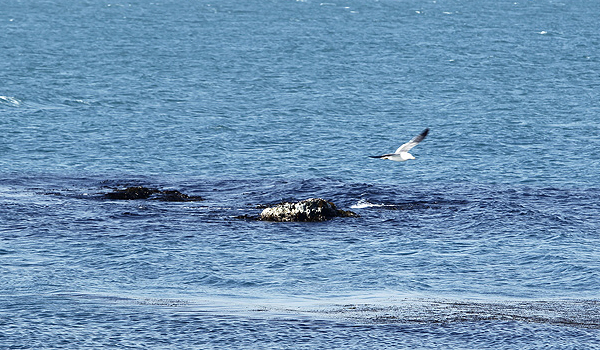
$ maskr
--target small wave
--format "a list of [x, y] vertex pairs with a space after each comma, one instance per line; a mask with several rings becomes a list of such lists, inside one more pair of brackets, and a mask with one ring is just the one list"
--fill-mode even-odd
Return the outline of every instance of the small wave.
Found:
[[92, 104], [92, 103], [83, 99], [65, 99], [62, 103], [68, 106], [90, 105]]
[[71, 292], [66, 292], [62, 293], [58, 293], [54, 294], [55, 297], [60, 298], [91, 300], [101, 302], [107, 302], [128, 304], [162, 306], [178, 307], [190, 304], [190, 302], [182, 299], [160, 298], [144, 298], [129, 296], [123, 296], [87, 293]]
[[0, 96], [0, 104], [3, 104], [11, 106], [17, 107], [21, 105], [21, 101], [13, 97], [7, 96]]

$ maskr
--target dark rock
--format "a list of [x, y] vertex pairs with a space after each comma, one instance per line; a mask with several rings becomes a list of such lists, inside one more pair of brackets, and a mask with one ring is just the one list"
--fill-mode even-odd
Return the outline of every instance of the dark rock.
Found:
[[295, 203], [283, 203], [264, 209], [260, 216], [260, 220], [267, 221], [272, 221], [289, 222], [293, 221], [300, 222], [316, 222], [329, 220], [335, 217], [357, 217], [358, 215], [350, 211], [339, 210], [333, 203], [320, 198], [312, 198]]
[[199, 196], [190, 196], [182, 193], [176, 190], [161, 190], [140, 186], [135, 187], [130, 187], [123, 189], [118, 189], [105, 194], [105, 198], [113, 200], [130, 200], [147, 199], [163, 201], [177, 202], [200, 201], [204, 199]]
[[148, 199], [152, 194], [160, 192], [156, 189], [151, 189], [141, 186], [135, 187], [129, 187], [125, 189], [119, 190], [115, 190], [114, 192], [106, 193], [105, 196], [106, 198], [116, 200], [129, 200], [144, 199]]
[[195, 201], [199, 201], [203, 200], [203, 198], [199, 196], [190, 196], [186, 194], [184, 194], [176, 190], [166, 190], [168, 191], [163, 191], [159, 192], [160, 194], [157, 199], [163, 201], [182, 202]]
[[260, 220], [260, 218], [258, 217], [246, 214], [242, 215], [234, 216], [233, 218], [242, 220], [253, 221]]

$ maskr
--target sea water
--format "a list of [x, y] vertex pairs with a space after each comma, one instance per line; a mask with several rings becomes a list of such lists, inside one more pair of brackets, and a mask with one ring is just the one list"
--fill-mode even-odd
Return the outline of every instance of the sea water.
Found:
[[[515, 1], [395, 0], [107, 1], [19, 1], [2, 2], [0, 14], [0, 225], [0, 348], [140, 348], [204, 349], [325, 348], [366, 349], [428, 348], [473, 349], [600, 348], [600, 236], [600, 120], [600, 39], [599, 4], [593, 1], [519, 0]], [[244, 219], [258, 215], [264, 205], [319, 196], [361, 216], [318, 223], [273, 223]], [[106, 199], [105, 193], [131, 186], [177, 190], [206, 199], [198, 202], [124, 201]], [[367, 157], [391, 152], [427, 127], [432, 131], [412, 152], [417, 159], [401, 163]]]

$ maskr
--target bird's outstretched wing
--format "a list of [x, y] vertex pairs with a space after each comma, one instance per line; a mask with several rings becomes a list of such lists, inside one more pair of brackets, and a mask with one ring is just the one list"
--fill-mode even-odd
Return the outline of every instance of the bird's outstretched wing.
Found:
[[373, 156], [368, 156], [371, 158], [382, 158], [394, 155], [392, 154], [383, 154], [385, 155]]
[[427, 135], [429, 131], [429, 127], [420, 134], [416, 136], [408, 142], [400, 146], [395, 152], [397, 154], [408, 151], [414, 147], [424, 139]]

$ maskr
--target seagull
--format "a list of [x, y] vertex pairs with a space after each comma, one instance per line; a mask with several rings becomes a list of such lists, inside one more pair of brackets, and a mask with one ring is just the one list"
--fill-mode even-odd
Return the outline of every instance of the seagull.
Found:
[[411, 159], [415, 159], [415, 157], [407, 152], [410, 150], [422, 141], [427, 135], [429, 131], [429, 128], [426, 128], [422, 133], [416, 136], [408, 142], [400, 146], [394, 153], [390, 154], [386, 154], [378, 156], [370, 156], [371, 158], [375, 158], [388, 159], [394, 161], [402, 162]]

